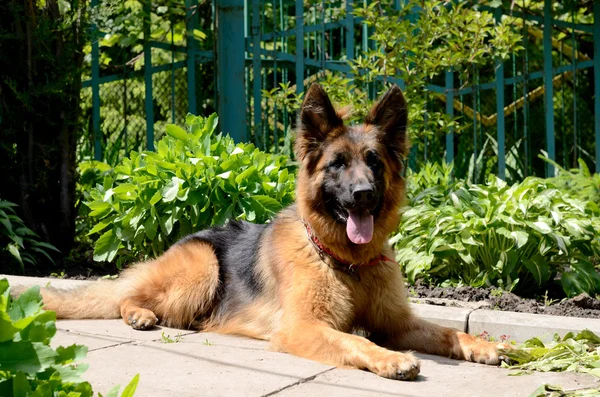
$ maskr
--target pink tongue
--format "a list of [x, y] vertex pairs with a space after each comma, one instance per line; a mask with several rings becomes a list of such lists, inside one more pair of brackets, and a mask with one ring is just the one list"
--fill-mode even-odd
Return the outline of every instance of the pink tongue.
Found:
[[371, 241], [373, 234], [373, 216], [367, 211], [362, 212], [354, 211], [350, 211], [347, 222], [346, 229], [348, 238], [355, 244], [365, 244]]

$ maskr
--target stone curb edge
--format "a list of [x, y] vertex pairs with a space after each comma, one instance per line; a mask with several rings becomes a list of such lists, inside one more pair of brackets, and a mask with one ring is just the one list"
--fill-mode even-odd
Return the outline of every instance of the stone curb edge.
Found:
[[600, 335], [600, 319], [595, 319], [514, 312], [483, 309], [479, 309], [448, 307], [425, 304], [410, 303], [413, 312], [420, 317], [433, 323], [458, 329], [473, 335], [479, 335], [485, 332], [499, 341], [501, 336], [506, 336], [510, 340], [521, 342], [534, 337], [538, 337], [543, 341], [550, 341], [557, 332], [561, 337], [570, 332], [577, 332], [588, 329], [595, 333]]
[[[419, 303], [410, 303], [413, 312], [421, 318], [436, 324], [457, 329], [477, 336], [485, 332], [497, 340], [504, 335], [511, 340], [522, 342], [533, 337], [538, 337], [544, 341], [551, 340], [556, 332], [561, 336], [569, 332], [577, 332], [587, 328], [600, 336], [600, 319], [595, 319], [522, 313], [472, 308], [462, 308], [441, 306]], [[53, 287], [66, 288], [71, 288], [89, 283], [91, 281], [69, 280], [16, 276], [12, 276], [0, 274], [0, 279], [7, 278], [12, 285], [27, 286], [37, 285], [44, 286], [50, 283]]]

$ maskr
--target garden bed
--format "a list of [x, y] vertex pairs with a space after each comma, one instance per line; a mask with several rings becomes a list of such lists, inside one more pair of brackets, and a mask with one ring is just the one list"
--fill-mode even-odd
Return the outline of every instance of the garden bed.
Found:
[[446, 306], [465, 306], [497, 310], [527, 313], [589, 318], [600, 318], [600, 301], [584, 294], [570, 299], [540, 301], [533, 299], [523, 298], [509, 292], [504, 292], [495, 288], [453, 287], [442, 288], [418, 283], [413, 286], [408, 286], [408, 294], [410, 299], [415, 302]]

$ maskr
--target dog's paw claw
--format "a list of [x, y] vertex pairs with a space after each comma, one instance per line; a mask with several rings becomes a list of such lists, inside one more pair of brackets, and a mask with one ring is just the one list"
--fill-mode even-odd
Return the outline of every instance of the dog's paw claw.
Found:
[[416, 378], [420, 371], [420, 366], [417, 364], [412, 364], [410, 368], [407, 370], [398, 370], [396, 379], [399, 380], [413, 380]]
[[147, 309], [137, 308], [139, 309], [134, 309], [132, 313], [127, 316], [127, 321], [130, 326], [134, 329], [139, 330], [146, 330], [151, 328], [159, 321], [155, 314], [151, 311]]
[[374, 363], [372, 371], [380, 376], [392, 379], [405, 381], [414, 380], [418, 375], [420, 371], [420, 364], [418, 359], [413, 354], [409, 353], [390, 352], [389, 354], [377, 359]]

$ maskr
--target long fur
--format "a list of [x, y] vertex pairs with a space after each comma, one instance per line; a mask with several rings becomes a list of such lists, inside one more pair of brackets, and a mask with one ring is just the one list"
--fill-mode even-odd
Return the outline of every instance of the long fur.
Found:
[[[272, 348], [329, 364], [366, 369], [388, 378], [410, 380], [418, 375], [420, 364], [413, 354], [398, 351], [408, 349], [496, 365], [499, 360], [498, 347], [506, 347], [477, 339], [464, 333], [425, 322], [412, 314], [407, 301], [401, 272], [396, 264], [383, 261], [375, 266], [359, 266], [360, 281], [333, 266], [332, 259], [320, 255], [308, 238], [304, 223], [308, 221], [314, 233], [339, 259], [354, 263], [365, 263], [381, 254], [394, 257], [386, 239], [397, 225], [399, 208], [404, 196], [405, 182], [401, 177], [402, 157], [408, 150], [406, 127], [406, 101], [397, 87], [393, 87], [371, 111], [364, 124], [352, 127], [344, 125], [343, 114], [336, 112], [321, 86], [312, 85], [306, 95], [299, 119], [296, 153], [302, 164], [297, 181], [297, 203], [284, 210], [269, 225], [254, 225], [244, 222], [230, 222], [224, 227], [202, 231], [185, 238], [155, 260], [135, 265], [124, 271], [117, 281], [105, 281], [70, 291], [47, 289], [42, 291], [46, 309], [54, 310], [59, 318], [121, 318], [135, 329], [147, 329], [159, 323], [167, 326], [242, 335], [271, 341]], [[356, 245], [347, 238], [343, 209], [338, 208], [343, 200], [353, 200], [352, 185], [365, 180], [374, 188], [374, 232], [370, 243]], [[368, 334], [368, 339], [352, 333], [359, 329]]]

